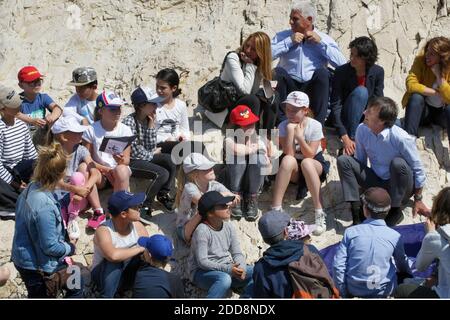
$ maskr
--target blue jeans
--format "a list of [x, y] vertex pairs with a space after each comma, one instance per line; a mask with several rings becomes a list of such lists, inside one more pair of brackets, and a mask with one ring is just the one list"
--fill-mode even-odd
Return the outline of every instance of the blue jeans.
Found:
[[[15, 265], [15, 267], [19, 273], [22, 280], [25, 284], [28, 294], [28, 298], [49, 298], [46, 291], [46, 288], [43, 276], [41, 273], [35, 270], [29, 270], [21, 268]], [[84, 284], [81, 276], [81, 288], [72, 290], [65, 290], [66, 294], [65, 293], [65, 298], [84, 298], [83, 292]]]
[[368, 99], [368, 91], [366, 87], [362, 86], [357, 86], [347, 98], [344, 105], [342, 112], [342, 120], [345, 127], [347, 131], [348, 136], [353, 140], [355, 139], [356, 130], [361, 121], [362, 116], [365, 109], [367, 105]]
[[428, 105], [425, 100], [425, 96], [415, 93], [411, 95], [408, 101], [405, 112], [404, 128], [409, 134], [413, 135], [418, 136], [418, 130], [420, 125], [427, 125], [434, 123], [444, 128], [447, 128], [447, 133], [450, 138], [450, 104], [440, 108], [436, 108]]
[[110, 262], [105, 259], [91, 271], [92, 280], [103, 298], [114, 298], [120, 287], [128, 289], [134, 282], [135, 275], [140, 264], [140, 258], [136, 255], [127, 264], [123, 262], [115, 263]]
[[225, 298], [229, 289], [244, 289], [244, 292], [241, 296], [241, 298], [251, 298], [253, 294], [253, 280], [252, 276], [253, 272], [253, 266], [246, 266], [246, 276], [244, 280], [238, 279], [234, 277], [227, 273], [220, 271], [212, 271], [214, 270], [207, 271], [199, 269], [195, 272], [194, 279], [194, 284], [203, 289], [208, 291], [207, 298]]

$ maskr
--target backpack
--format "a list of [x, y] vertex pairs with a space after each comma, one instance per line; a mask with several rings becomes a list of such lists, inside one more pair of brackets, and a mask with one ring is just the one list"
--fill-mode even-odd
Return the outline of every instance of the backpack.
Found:
[[307, 245], [303, 245], [303, 254], [299, 260], [289, 263], [288, 268], [288, 272], [289, 272], [293, 289], [293, 298], [307, 299], [316, 298], [339, 298], [339, 293], [333, 281], [323, 260], [318, 253], [311, 252]]

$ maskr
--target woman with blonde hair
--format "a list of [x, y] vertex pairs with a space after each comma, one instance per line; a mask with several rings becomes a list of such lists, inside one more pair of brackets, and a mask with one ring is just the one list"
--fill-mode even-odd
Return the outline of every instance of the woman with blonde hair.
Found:
[[240, 48], [235, 51], [231, 51], [226, 55], [223, 68], [220, 76], [221, 80], [233, 83], [241, 97], [236, 103], [228, 107], [229, 112], [238, 105], [245, 105], [249, 106], [254, 114], [262, 118], [262, 128], [267, 129], [274, 129], [277, 117], [278, 100], [273, 93], [264, 92], [263, 87], [267, 91], [271, 86], [270, 82], [272, 79], [272, 65], [271, 42], [269, 36], [263, 32], [256, 32], [249, 35], [242, 44]]
[[403, 106], [406, 107], [404, 128], [409, 134], [418, 136], [418, 129], [420, 125], [427, 125], [433, 123], [437, 124], [447, 129], [447, 132], [450, 137], [450, 39], [443, 37], [436, 37], [429, 40], [426, 44], [423, 51], [416, 57], [406, 80], [406, 85], [407, 91], [404, 96], [402, 102]]
[[[55, 196], [54, 192], [58, 183], [65, 175], [67, 159], [65, 151], [58, 142], [45, 147], [40, 147], [39, 155], [32, 181], [19, 197], [16, 208], [16, 219], [11, 258], [27, 288], [29, 298], [39, 298], [56, 297], [48, 291], [46, 284], [55, 273], [67, 267], [73, 263], [69, 257], [75, 254], [75, 240], [67, 241], [68, 237], [62, 221], [61, 207]], [[66, 297], [77, 298], [82, 297], [83, 293], [82, 279], [78, 278], [78, 286], [68, 289], [65, 283]]]

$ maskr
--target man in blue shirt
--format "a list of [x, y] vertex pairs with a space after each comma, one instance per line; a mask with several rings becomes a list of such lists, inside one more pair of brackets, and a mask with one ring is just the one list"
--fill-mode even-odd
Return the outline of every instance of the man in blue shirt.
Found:
[[[384, 220], [390, 208], [391, 200], [387, 191], [382, 188], [369, 188], [362, 196], [364, 214], [367, 219], [361, 224], [347, 229], [335, 255], [333, 265], [333, 277], [336, 285], [342, 297], [355, 297], [374, 298], [387, 297], [391, 295], [397, 286], [397, 276], [396, 271], [411, 275], [411, 271], [400, 234], [387, 226]], [[395, 261], [395, 267], [392, 261], [392, 256]]]
[[275, 70], [275, 79], [278, 81], [277, 86], [277, 90], [280, 96], [280, 101], [284, 101], [287, 95], [293, 91], [302, 91], [307, 93], [311, 101], [312, 110], [316, 119], [323, 125], [326, 118], [329, 98], [329, 72], [327, 68], [328, 63], [335, 67], [345, 64], [347, 61], [341, 52], [335, 41], [327, 35], [319, 31], [313, 26], [316, 18], [316, 8], [311, 2], [302, 0], [303, 1], [295, 1], [292, 7], [290, 15], [290, 23], [291, 29], [282, 31], [276, 34], [272, 41], [272, 55], [273, 59], [280, 59], [277, 67]]
[[[360, 209], [359, 188], [366, 189], [372, 187], [382, 187], [388, 191], [392, 201], [392, 207], [386, 218], [387, 225], [392, 226], [397, 224], [404, 218], [400, 207], [405, 204], [414, 192], [414, 203], [413, 214], [429, 214], [430, 210], [422, 201], [422, 190], [425, 183], [426, 175], [417, 150], [415, 139], [402, 129], [394, 125], [398, 112], [396, 104], [392, 99], [385, 97], [379, 97], [369, 102], [368, 108], [364, 112], [365, 118], [364, 122], [358, 126], [355, 139], [356, 146], [355, 157], [345, 155], [338, 157], [337, 166], [343, 190], [345, 201], [350, 202], [354, 224], [359, 224], [361, 217]], [[367, 160], [370, 160], [371, 167], [367, 167]]]

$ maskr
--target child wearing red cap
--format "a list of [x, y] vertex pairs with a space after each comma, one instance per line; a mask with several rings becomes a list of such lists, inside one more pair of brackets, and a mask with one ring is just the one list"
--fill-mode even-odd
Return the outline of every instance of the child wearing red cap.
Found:
[[[23, 100], [20, 112], [16, 117], [29, 125], [32, 130], [37, 129], [33, 136], [33, 143], [36, 145], [41, 145], [45, 144], [46, 132], [61, 115], [62, 113], [62, 108], [55, 103], [51, 97], [44, 93], [40, 93], [42, 86], [43, 76], [35, 66], [26, 66], [19, 70], [18, 76], [19, 86], [24, 91], [20, 94], [23, 96]], [[46, 110], [47, 110], [51, 113], [46, 116]]]
[[243, 199], [240, 206], [233, 207], [231, 214], [233, 218], [239, 220], [243, 215], [247, 221], [255, 221], [258, 215], [258, 205], [257, 200], [259, 191], [263, 181], [263, 177], [262, 173], [263, 167], [270, 163], [267, 147], [261, 138], [256, 134], [255, 125], [259, 121], [259, 117], [254, 114], [248, 106], [244, 105], [239, 105], [231, 111], [230, 117], [230, 121], [238, 130], [227, 131], [227, 136], [225, 140], [227, 186], [231, 192], [241, 195]]

